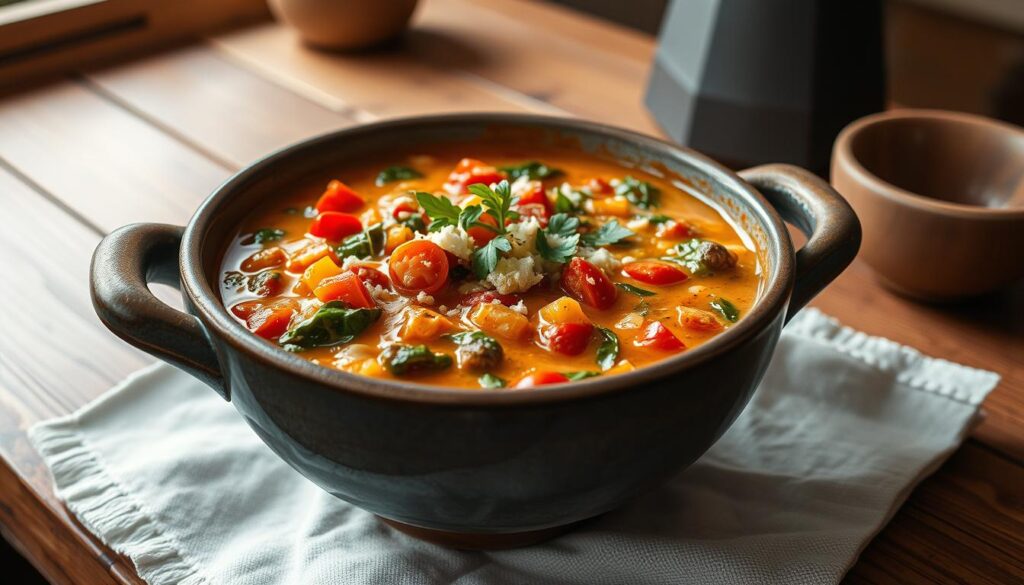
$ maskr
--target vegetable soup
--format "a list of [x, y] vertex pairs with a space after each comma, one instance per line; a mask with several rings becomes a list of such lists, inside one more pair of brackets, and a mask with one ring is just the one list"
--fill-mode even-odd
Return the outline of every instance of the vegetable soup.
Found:
[[263, 204], [248, 217], [222, 262], [222, 297], [229, 311], [254, 334], [320, 365], [364, 375], [471, 389], [520, 388], [627, 372], [699, 346], [738, 322], [755, 302], [761, 281], [755, 252], [747, 240], [715, 209], [681, 184], [601, 158], [556, 148], [527, 149], [479, 143], [441, 145], [421, 152], [366, 159], [334, 169], [336, 179], [303, 186]]

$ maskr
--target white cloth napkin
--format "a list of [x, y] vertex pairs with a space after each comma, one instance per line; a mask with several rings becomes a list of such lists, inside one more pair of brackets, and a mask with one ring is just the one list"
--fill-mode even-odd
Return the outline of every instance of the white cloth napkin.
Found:
[[146, 368], [74, 415], [34, 426], [30, 436], [53, 472], [58, 494], [76, 516], [105, 543], [132, 559], [142, 577], [152, 584], [309, 584], [476, 583], [629, 584], [633, 583], [816, 584], [837, 582], [918, 481], [933, 470], [960, 444], [984, 397], [997, 383], [998, 375], [923, 356], [916, 351], [842, 327], [816, 311], [806, 309], [786, 329], [766, 378], [739, 419], [705, 456], [666, 485], [555, 540], [528, 548], [494, 552], [457, 552], [417, 541], [383, 525], [368, 513], [324, 493], [274, 456], [221, 398], [188, 376], [166, 365]]

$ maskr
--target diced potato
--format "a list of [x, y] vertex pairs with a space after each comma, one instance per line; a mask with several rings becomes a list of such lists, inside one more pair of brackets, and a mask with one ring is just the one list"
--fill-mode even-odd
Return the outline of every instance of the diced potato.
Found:
[[501, 304], [487, 303], [477, 304], [470, 315], [470, 320], [481, 329], [490, 334], [512, 340], [525, 340], [530, 334], [529, 321], [525, 316]]
[[338, 275], [342, 273], [341, 268], [337, 266], [330, 257], [324, 257], [311, 264], [304, 272], [301, 280], [310, 290], [315, 290], [321, 281], [329, 277]]
[[295, 252], [290, 258], [286, 267], [287, 271], [298, 273], [305, 271], [309, 266], [321, 259], [329, 256], [330, 250], [326, 244], [319, 243], [309, 245], [302, 248]]
[[410, 307], [405, 310], [405, 320], [399, 334], [403, 341], [429, 341], [456, 330], [457, 328], [453, 322], [446, 317], [432, 310], [420, 307]]
[[603, 199], [594, 199], [591, 201], [595, 215], [607, 215], [621, 217], [629, 217], [631, 214], [630, 202], [624, 197], [617, 196]]
[[385, 248], [385, 252], [389, 254], [400, 245], [412, 239], [413, 239], [413, 233], [411, 229], [404, 225], [394, 225], [389, 228], [387, 232], [387, 236]]
[[538, 312], [539, 316], [544, 322], [552, 324], [584, 324], [591, 323], [583, 311], [579, 302], [567, 296], [563, 296], [543, 307]]
[[638, 329], [643, 325], [644, 317], [640, 314], [631, 312], [626, 315], [616, 323], [614, 327], [617, 329], [624, 330]]

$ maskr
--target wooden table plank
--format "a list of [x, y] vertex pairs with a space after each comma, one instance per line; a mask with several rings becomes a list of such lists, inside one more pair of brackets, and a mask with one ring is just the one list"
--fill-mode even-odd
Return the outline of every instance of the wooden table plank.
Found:
[[0, 101], [0, 157], [33, 182], [104, 231], [137, 221], [180, 223], [187, 219], [200, 201], [228, 176], [228, 170], [141, 119], [78, 83], [63, 82]]
[[215, 51], [204, 45], [193, 45], [129, 63], [86, 73], [84, 78], [104, 95], [133, 111], [229, 168], [238, 168], [283, 146], [308, 137], [355, 124], [365, 119], [363, 111], [348, 109], [334, 111], [318, 105], [247, 70], [227, 62]]

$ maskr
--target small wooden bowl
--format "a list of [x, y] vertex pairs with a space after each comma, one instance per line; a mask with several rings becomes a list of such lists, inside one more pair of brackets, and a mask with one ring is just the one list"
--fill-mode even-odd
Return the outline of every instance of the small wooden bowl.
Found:
[[876, 273], [882, 283], [900, 293], [930, 301], [952, 300], [989, 292], [1009, 284], [1024, 275], [1024, 128], [969, 114], [928, 110], [896, 110], [865, 117], [850, 124], [839, 135], [834, 146], [831, 172], [833, 186], [849, 201], [862, 221], [864, 238], [860, 256]]
[[399, 35], [406, 28], [418, 0], [269, 0], [269, 5], [276, 18], [295, 28], [304, 42], [319, 48], [335, 50], [357, 50], [381, 44]]

